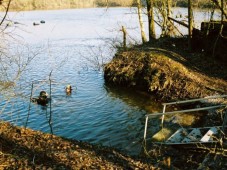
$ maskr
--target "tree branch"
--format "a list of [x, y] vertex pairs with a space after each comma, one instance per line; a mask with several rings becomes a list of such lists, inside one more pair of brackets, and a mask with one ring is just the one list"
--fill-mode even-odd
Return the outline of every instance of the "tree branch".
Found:
[[4, 21], [8, 13], [10, 5], [12, 0], [9, 0], [7, 5], [5, 14], [0, 23], [1, 26]]

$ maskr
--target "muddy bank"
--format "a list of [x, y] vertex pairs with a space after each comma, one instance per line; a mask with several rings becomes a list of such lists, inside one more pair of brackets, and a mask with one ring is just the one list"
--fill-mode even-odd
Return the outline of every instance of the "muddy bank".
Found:
[[[225, 94], [227, 93], [227, 67], [216, 62], [211, 61], [209, 62], [203, 54], [187, 53], [178, 50], [178, 45], [181, 46], [181, 42], [169, 42], [165, 45], [161, 44], [158, 42], [151, 45], [140, 46], [117, 53], [111, 62], [105, 65], [104, 70], [104, 76], [107, 83], [123, 86], [140, 89], [156, 96], [162, 100], [168, 101], [172, 100], [202, 97], [210, 95]], [[159, 47], [154, 46], [159, 44]]]

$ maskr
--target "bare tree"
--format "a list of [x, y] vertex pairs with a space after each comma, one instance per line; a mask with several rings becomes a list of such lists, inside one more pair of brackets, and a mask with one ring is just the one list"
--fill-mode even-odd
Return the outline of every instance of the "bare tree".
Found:
[[161, 28], [162, 31], [161, 36], [162, 37], [171, 36], [172, 34], [175, 35], [173, 23], [171, 22], [169, 18], [171, 15], [172, 0], [162, 0], [164, 1], [159, 1], [155, 3], [155, 5], [157, 9], [157, 16], [161, 16], [157, 18], [160, 20], [156, 21], [160, 24], [158, 24]]
[[[4, 92], [5, 93], [12, 92], [14, 87], [19, 79], [20, 79], [22, 72], [24, 72], [33, 59], [39, 54], [40, 54], [40, 51], [38, 51], [34, 52], [30, 50], [29, 46], [19, 42], [15, 36], [13, 31], [9, 32], [8, 29], [10, 30], [14, 30], [15, 28], [14, 23], [13, 21], [8, 19], [8, 13], [12, 0], [8, 0], [3, 3], [3, 1], [0, 1], [0, 5], [5, 11], [1, 17], [0, 26], [0, 92], [2, 96]], [[12, 97], [16, 94], [10, 93]], [[10, 50], [11, 47], [13, 47], [13, 50]], [[23, 55], [26, 53], [26, 56]]]
[[3, 26], [3, 24], [5, 20], [8, 13], [11, 1], [12, 0], [9, 0], [6, 6], [4, 5], [2, 0], [0, 2], [1, 8], [2, 6], [5, 10], [5, 13], [3, 15], [0, 22], [0, 40], [1, 38], [0, 45], [0, 71], [1, 69], [0, 78], [0, 90], [5, 89], [5, 88], [13, 85], [13, 83], [7, 82], [3, 80], [7, 80], [6, 79], [7, 74], [5, 70], [7, 70], [8, 67], [6, 63], [5, 62], [5, 57], [7, 53], [6, 52], [6, 48], [3, 43], [2, 38], [5, 36], [3, 36], [5, 28], [5, 26]]

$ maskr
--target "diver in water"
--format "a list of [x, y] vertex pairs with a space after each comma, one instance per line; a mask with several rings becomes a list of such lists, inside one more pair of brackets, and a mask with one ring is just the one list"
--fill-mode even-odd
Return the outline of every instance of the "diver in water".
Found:
[[50, 99], [48, 97], [48, 93], [44, 91], [41, 91], [39, 97], [37, 98], [31, 98], [31, 101], [34, 103], [41, 104], [39, 105], [46, 106], [47, 105]]
[[65, 88], [65, 91], [67, 95], [70, 95], [72, 93], [72, 89], [71, 85], [67, 85]]

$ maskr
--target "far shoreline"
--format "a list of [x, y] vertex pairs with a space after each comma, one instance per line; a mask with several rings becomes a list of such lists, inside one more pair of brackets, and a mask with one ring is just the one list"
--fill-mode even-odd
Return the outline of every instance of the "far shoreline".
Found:
[[[10, 8], [8, 12], [16, 12], [33, 11], [46, 11], [61, 10], [78, 9], [101, 9], [101, 8], [109, 10], [107, 9], [112, 8], [138, 8], [135, 6], [92, 6], [90, 7], [70, 7], [66, 8], [68, 7], [50, 8]], [[208, 10], [212, 8], [202, 7], [203, 8], [199, 7], [193, 7], [193, 10], [203, 10], [207, 11]], [[183, 8], [188, 8], [185, 6], [173, 6], [172, 9]], [[4, 12], [6, 11], [0, 8], [0, 12]]]

